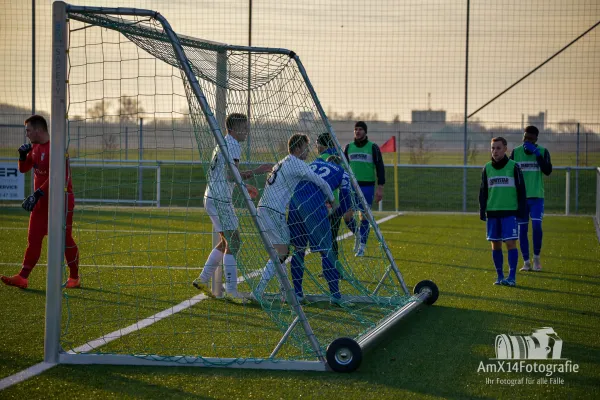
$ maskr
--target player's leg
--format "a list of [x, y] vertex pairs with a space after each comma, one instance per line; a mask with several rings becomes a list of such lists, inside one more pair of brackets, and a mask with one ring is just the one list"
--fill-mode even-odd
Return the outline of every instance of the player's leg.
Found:
[[520, 247], [524, 262], [523, 266], [520, 271], [529, 271], [531, 268], [529, 248], [528, 234], [529, 220], [530, 208], [528, 199], [527, 204], [527, 215], [525, 219], [518, 219], [519, 237], [518, 239]]
[[487, 234], [487, 240], [491, 242], [493, 262], [497, 273], [497, 280], [493, 283], [499, 286], [504, 279], [503, 266], [503, 259], [502, 248], [501, 233], [500, 229], [501, 227], [499, 219], [500, 218], [488, 217], [486, 222]]
[[[44, 237], [47, 233], [48, 217], [48, 208], [43, 206], [34, 208], [30, 215], [28, 228], [27, 247], [25, 252], [21, 270], [18, 274], [10, 277], [2, 276], [0, 278], [3, 283], [10, 286], [14, 286], [25, 289], [28, 285], [28, 277], [40, 258], [43, 240]], [[43, 203], [37, 205], [43, 205]]]
[[69, 271], [69, 277], [65, 284], [65, 288], [79, 288], [81, 285], [79, 274], [79, 256], [78, 247], [72, 236], [73, 215], [74, 205], [73, 195], [69, 195], [67, 212], [66, 216], [65, 237], [65, 248], [64, 253]]
[[537, 199], [533, 199], [532, 203], [530, 207], [531, 211], [532, 228], [533, 254], [534, 252], [533, 261], [533, 271], [540, 271], [542, 268], [540, 258], [542, 243], [543, 234], [542, 227], [542, 223], [544, 211], [544, 198], [539, 198]]
[[303, 287], [304, 262], [305, 256], [305, 248], [295, 248], [291, 261], [291, 265], [290, 269], [295, 293], [298, 299], [301, 300], [304, 298]]
[[365, 198], [366, 202], [365, 208], [361, 206], [361, 219], [359, 231], [360, 233], [360, 241], [359, 248], [355, 255], [358, 257], [364, 255], [364, 251], [367, 243], [370, 230], [370, 224], [365, 214], [366, 208], [370, 208], [374, 198], [375, 186], [361, 186], [360, 188]]
[[210, 198], [205, 198], [204, 201], [205, 209], [212, 222], [215, 231], [219, 233], [219, 241], [215, 247], [211, 251], [200, 274], [193, 282], [193, 286], [200, 290], [210, 294], [212, 290], [207, 286], [215, 271], [220, 265], [222, 263], [227, 246], [227, 242], [223, 232], [224, 232], [215, 201]]
[[223, 234], [223, 238], [226, 243], [225, 253], [223, 259], [223, 265], [225, 276], [225, 289], [227, 294], [237, 297], [237, 263], [236, 258], [240, 245], [240, 238], [238, 229], [233, 231], [225, 231]]
[[[279, 257], [279, 261], [283, 266], [289, 252], [290, 234], [284, 215], [272, 210], [263, 207], [259, 207], [257, 213], [263, 230], [269, 239]], [[276, 274], [276, 268], [272, 259], [269, 259], [262, 272], [261, 277], [254, 291], [255, 297], [260, 300], [269, 282]]]
[[290, 209], [288, 213], [287, 222], [290, 234], [290, 242], [294, 248], [294, 252], [291, 259], [290, 266], [292, 281], [295, 293], [300, 302], [302, 301], [304, 296], [303, 291], [303, 286], [304, 262], [308, 235], [306, 226], [306, 222], [303, 218], [301, 212], [297, 209]]
[[516, 283], [516, 273], [519, 255], [516, 242], [518, 238], [518, 227], [516, 217], [506, 217], [501, 219], [502, 229], [502, 239], [506, 244], [508, 255], [509, 273], [508, 278], [501, 282], [503, 285], [515, 287]]

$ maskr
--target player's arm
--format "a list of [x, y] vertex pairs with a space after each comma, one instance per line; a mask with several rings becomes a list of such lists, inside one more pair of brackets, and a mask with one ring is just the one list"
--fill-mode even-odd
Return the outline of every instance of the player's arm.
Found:
[[[256, 175], [264, 174], [269, 172], [272, 170], [273, 164], [263, 164], [252, 170], [248, 170], [240, 171], [241, 178], [245, 180], [249, 179], [255, 176]], [[236, 161], [236, 166], [238, 166], [239, 162], [240, 161]]]
[[[257, 197], [259, 192], [257, 188], [253, 186], [248, 184], [244, 184], [251, 198], [253, 199]], [[251, 172], [253, 171], [239, 171], [239, 159], [234, 159], [234, 163], [243, 180], [248, 178], [243, 176], [246, 173]], [[234, 180], [233, 175], [232, 177], [228, 169], [228, 180], [231, 182], [235, 181]], [[250, 175], [254, 177], [254, 174]]]
[[485, 166], [482, 171], [482, 175], [481, 180], [479, 196], [479, 207], [480, 219], [485, 222], [486, 219], [486, 212], [488, 196], [488, 191], [487, 176]]
[[552, 165], [549, 151], [546, 149], [543, 156], [541, 155], [537, 155], [536, 153], [536, 160], [539, 166], [540, 166], [540, 170], [547, 176], [549, 176], [552, 172]]
[[375, 144], [373, 144], [372, 149], [373, 163], [374, 161], [376, 171], [377, 179], [377, 186], [374, 198], [375, 202], [379, 202], [383, 197], [384, 188], [385, 182], [385, 166], [383, 160], [382, 154], [379, 147]]
[[31, 151], [33, 146], [29, 143], [24, 144], [18, 148], [19, 156], [18, 164], [18, 168], [21, 173], [25, 173], [31, 170], [33, 166], [33, 161]]
[[527, 217], [527, 203], [526, 188], [523, 175], [521, 170], [519, 166], [515, 165], [514, 173], [514, 177], [515, 185], [517, 191], [518, 209], [518, 216], [523, 219]]

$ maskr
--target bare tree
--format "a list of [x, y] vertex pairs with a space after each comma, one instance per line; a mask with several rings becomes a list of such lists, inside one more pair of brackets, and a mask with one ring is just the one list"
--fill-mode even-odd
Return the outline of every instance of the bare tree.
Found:
[[409, 150], [410, 158], [411, 163], [416, 164], [428, 164], [433, 155], [431, 153], [433, 149], [433, 144], [427, 141], [425, 134], [421, 134], [413, 133], [410, 138], [405, 142]]

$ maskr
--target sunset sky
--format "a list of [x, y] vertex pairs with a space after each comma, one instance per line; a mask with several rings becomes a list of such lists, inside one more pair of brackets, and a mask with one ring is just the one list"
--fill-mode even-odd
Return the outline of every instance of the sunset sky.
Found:
[[[305, 65], [325, 110], [343, 114], [347, 112], [376, 114], [380, 120], [390, 120], [397, 115], [404, 121], [409, 121], [412, 109], [445, 109], [449, 119], [462, 120], [464, 112], [466, 1], [446, 0], [375, 0], [371, 1], [313, 0], [253, 0], [252, 45], [287, 48], [297, 52]], [[470, 22], [468, 111], [472, 112], [526, 74], [600, 20], [600, 2], [593, 0], [506, 1], [471, 1]], [[478, 114], [476, 118], [487, 123], [520, 123], [522, 116], [547, 111], [550, 122], [573, 120], [590, 123], [600, 123], [600, 25], [527, 79]], [[81, 5], [135, 7], [155, 9], [165, 15], [177, 33], [232, 44], [248, 45], [248, 1], [186, 1], [97, 0], [72, 2]], [[0, 20], [0, 102], [31, 108], [31, 1], [2, 0]], [[50, 30], [51, 2], [37, 0], [36, 110], [49, 110], [49, 88], [51, 35]]]

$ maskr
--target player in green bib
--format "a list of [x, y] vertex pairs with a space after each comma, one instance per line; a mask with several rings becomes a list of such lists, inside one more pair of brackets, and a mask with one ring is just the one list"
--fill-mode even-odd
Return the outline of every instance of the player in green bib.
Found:
[[[517, 217], [522, 218], [526, 211], [526, 190], [523, 175], [518, 165], [506, 156], [507, 142], [503, 137], [494, 137], [491, 142], [491, 149], [492, 159], [483, 168], [479, 195], [480, 219], [487, 222], [487, 239], [492, 245], [492, 256], [497, 273], [496, 285], [516, 286], [516, 272], [518, 261], [518, 251], [516, 245], [518, 233]], [[502, 241], [506, 244], [508, 253], [509, 275], [505, 280], [503, 269]]]
[[[382, 200], [383, 196], [385, 181], [385, 168], [382, 155], [378, 146], [374, 143], [368, 140], [366, 123], [362, 121], [355, 122], [354, 135], [354, 141], [345, 146], [344, 153], [357, 180], [368, 207], [372, 204], [373, 200], [377, 203]], [[359, 229], [354, 228], [354, 219], [347, 218], [351, 215], [352, 209], [344, 218], [347, 222], [348, 227], [354, 232], [356, 236], [355, 247], [355, 257], [363, 257], [370, 229], [369, 222], [364, 214], [365, 211], [357, 196], [353, 202], [361, 212], [361, 221]]]
[[[532, 269], [539, 272], [541, 268], [540, 256], [542, 244], [542, 222], [544, 211], [544, 184], [543, 175], [549, 176], [552, 171], [552, 165], [549, 151], [543, 147], [536, 144], [539, 134], [538, 128], [534, 126], [527, 126], [524, 131], [523, 144], [512, 151], [510, 158], [518, 164], [522, 171], [524, 177], [527, 195], [527, 212], [524, 218], [518, 220], [519, 228], [519, 238], [520, 246], [524, 261], [521, 271], [528, 271]], [[528, 235], [529, 217], [531, 217], [532, 223], [532, 236], [534, 256], [532, 266], [530, 260]]]

